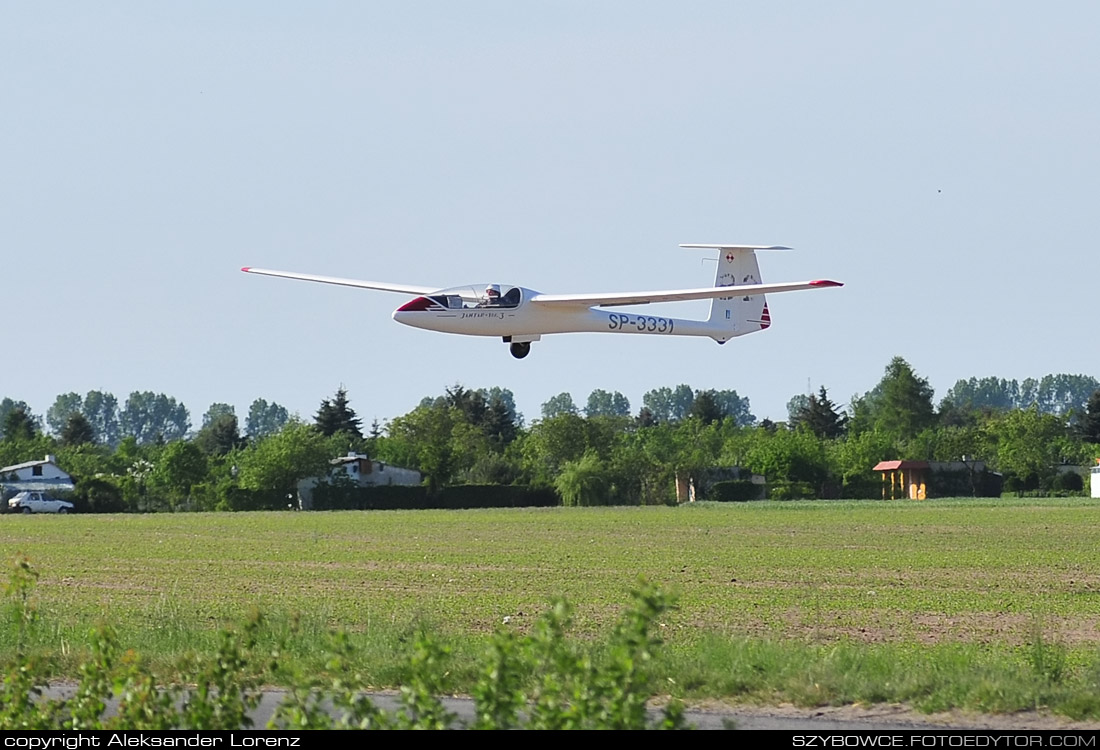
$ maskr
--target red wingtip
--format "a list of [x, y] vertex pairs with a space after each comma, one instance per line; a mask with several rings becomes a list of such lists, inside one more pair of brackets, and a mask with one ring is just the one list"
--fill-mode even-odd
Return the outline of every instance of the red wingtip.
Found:
[[835, 281], [829, 280], [814, 280], [809, 282], [810, 285], [816, 287], [836, 287], [843, 286], [843, 283]]
[[249, 272], [251, 269], [251, 267], [242, 267], [240, 270], [243, 272]]

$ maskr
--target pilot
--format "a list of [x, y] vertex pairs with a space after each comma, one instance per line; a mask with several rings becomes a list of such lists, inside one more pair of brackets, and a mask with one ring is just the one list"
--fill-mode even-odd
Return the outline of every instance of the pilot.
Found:
[[499, 284], [489, 284], [485, 291], [485, 306], [497, 306], [500, 304], [501, 296]]

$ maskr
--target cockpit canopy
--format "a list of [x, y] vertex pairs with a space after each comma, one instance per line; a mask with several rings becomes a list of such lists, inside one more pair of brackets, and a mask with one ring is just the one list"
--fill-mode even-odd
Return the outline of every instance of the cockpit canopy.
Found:
[[520, 304], [522, 295], [521, 288], [512, 286], [496, 284], [476, 284], [445, 289], [427, 296], [433, 301], [445, 308], [454, 310], [496, 308], [515, 308]]

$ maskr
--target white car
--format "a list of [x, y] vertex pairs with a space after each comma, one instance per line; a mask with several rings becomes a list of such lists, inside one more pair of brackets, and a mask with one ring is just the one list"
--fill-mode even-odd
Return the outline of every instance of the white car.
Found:
[[10, 512], [21, 512], [25, 514], [36, 513], [53, 513], [66, 514], [72, 512], [75, 507], [73, 503], [57, 499], [40, 492], [24, 491], [17, 494], [8, 501], [8, 507]]

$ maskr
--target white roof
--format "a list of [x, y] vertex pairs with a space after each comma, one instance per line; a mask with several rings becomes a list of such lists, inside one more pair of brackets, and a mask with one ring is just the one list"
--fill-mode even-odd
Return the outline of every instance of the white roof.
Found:
[[354, 462], [361, 460], [369, 460], [369, 456], [365, 454], [360, 454], [356, 455], [348, 455], [329, 460], [330, 465], [337, 465]]
[[0, 468], [0, 473], [5, 472], [17, 471], [22, 469], [29, 468], [36, 466], [50, 464], [56, 466], [53, 462], [47, 459], [30, 461], [10, 466]]

